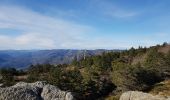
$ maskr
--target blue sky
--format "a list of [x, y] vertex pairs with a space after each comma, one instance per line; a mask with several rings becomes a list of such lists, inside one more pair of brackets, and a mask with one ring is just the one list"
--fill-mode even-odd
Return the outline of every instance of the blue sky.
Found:
[[170, 42], [170, 2], [169, 0], [105, 0], [0, 0], [0, 49], [65, 49], [124, 49], [132, 47], [145, 46], [149, 46], [159, 44], [165, 42]]

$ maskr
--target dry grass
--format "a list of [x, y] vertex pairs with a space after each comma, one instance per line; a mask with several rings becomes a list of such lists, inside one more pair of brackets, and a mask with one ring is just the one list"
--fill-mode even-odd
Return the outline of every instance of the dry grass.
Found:
[[144, 55], [135, 56], [137, 57], [133, 58], [132, 65], [134, 65], [138, 63], [143, 63], [145, 60], [147, 56], [147, 54], [142, 54]]
[[160, 83], [155, 85], [154, 88], [149, 92], [152, 94], [157, 95], [170, 96], [170, 80], [165, 80], [167, 81], [164, 81]]
[[168, 53], [170, 50], [170, 45], [168, 45], [164, 47], [160, 47], [158, 51], [164, 53]]
[[14, 78], [16, 81], [20, 81], [25, 80], [27, 79], [28, 75], [24, 75], [20, 76], [14, 76]]

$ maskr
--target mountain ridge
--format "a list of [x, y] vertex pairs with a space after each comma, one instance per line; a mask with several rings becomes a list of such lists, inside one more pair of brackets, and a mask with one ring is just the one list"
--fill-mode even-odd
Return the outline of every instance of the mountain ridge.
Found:
[[89, 50], [81, 49], [83, 50], [69, 49], [54, 49], [50, 50], [0, 50], [0, 67], [7, 67], [24, 68], [31, 66], [29, 65], [44, 64], [54, 64], [52, 65], [61, 64], [68, 64], [72, 62], [75, 58], [75, 57], [79, 60], [83, 58], [84, 55], [87, 56], [99, 55], [103, 53], [104, 52], [120, 51], [122, 50], [107, 50], [103, 49]]

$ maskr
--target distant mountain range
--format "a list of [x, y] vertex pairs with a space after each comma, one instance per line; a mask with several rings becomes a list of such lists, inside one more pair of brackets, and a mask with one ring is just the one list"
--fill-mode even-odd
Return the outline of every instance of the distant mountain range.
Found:
[[121, 50], [105, 50], [101, 49], [95, 50], [77, 50], [58, 49], [54, 50], [1, 50], [0, 53], [0, 67], [10, 67], [21, 68], [25, 68], [33, 64], [33, 65], [38, 64], [68, 64], [72, 62], [75, 57], [78, 59], [82, 59], [84, 57], [96, 55], [99, 55], [103, 53], [104, 52], [119, 51]]

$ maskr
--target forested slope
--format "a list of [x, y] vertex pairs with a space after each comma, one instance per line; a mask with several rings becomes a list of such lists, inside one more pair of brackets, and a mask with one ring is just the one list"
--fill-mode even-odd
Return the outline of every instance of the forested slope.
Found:
[[[102, 55], [98, 55], [84, 58], [80, 60], [74, 59], [71, 64], [61, 64], [54, 66], [49, 64], [33, 65], [29, 67], [26, 71], [19, 71], [6, 69], [2, 69], [1, 72], [2, 77], [1, 82], [5, 85], [10, 85], [16, 82], [16, 77], [23, 75], [28, 76], [20, 80], [30, 82], [41, 81], [46, 81], [51, 84], [58, 86], [60, 89], [69, 91], [77, 93], [76, 97], [81, 100], [84, 99], [90, 100], [101, 99], [118, 99], [121, 94], [126, 91], [135, 90], [146, 92], [153, 91], [158, 88], [154, 88], [155, 85], [163, 81], [168, 81], [170, 78], [170, 53], [169, 44], [162, 44], [164, 45], [159, 45], [148, 48], [139, 47], [138, 49], [131, 48], [131, 49], [120, 52], [111, 52], [103, 53]], [[159, 91], [164, 91], [162, 87]]]

